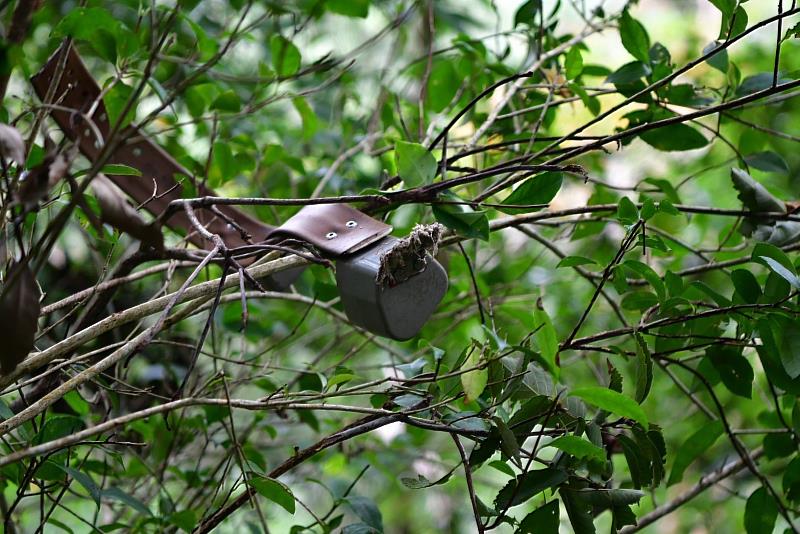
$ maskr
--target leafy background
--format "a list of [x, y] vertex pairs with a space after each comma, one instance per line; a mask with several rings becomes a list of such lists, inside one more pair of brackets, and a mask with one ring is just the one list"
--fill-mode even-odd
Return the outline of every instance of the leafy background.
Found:
[[[448, 229], [439, 257], [451, 277], [448, 293], [432, 319], [415, 339], [399, 343], [365, 335], [342, 320], [332, 271], [316, 264], [305, 270], [288, 298], [263, 298], [251, 290], [245, 329], [238, 297], [172, 326], [127, 362], [64, 396], [63, 401], [4, 436], [4, 454], [69, 436], [84, 427], [165, 403], [188, 373], [197, 336], [209, 319], [212, 328], [188, 381], [191, 398], [278, 399], [294, 403], [283, 409], [229, 409], [225, 406], [194, 406], [135, 420], [85, 443], [2, 465], [5, 525], [18, 531], [193, 531], [249, 484], [257, 496], [221, 524], [218, 532], [250, 531], [471, 532], [479, 521], [502, 532], [609, 531], [629, 525], [661, 506], [678, 503], [644, 532], [790, 531], [800, 493], [797, 288], [796, 170], [800, 164], [795, 82], [800, 71], [794, 2], [725, 0], [612, 2], [428, 2], [347, 0], [120, 2], [48, 2], [34, 13], [26, 39], [3, 45], [4, 72], [12, 72], [0, 117], [30, 137], [38, 101], [26, 81], [69, 36], [102, 86], [111, 122], [141, 124], [167, 151], [223, 197], [304, 198], [412, 190], [419, 192], [383, 207], [361, 202], [405, 236], [416, 223], [442, 222]], [[78, 208], [36, 275], [48, 304], [91, 286], [141, 246], [126, 228], [94, 227]], [[367, 411], [404, 413], [400, 420], [322, 451], [278, 477], [269, 474], [295, 453], [346, 427]], [[14, 236], [36, 244], [70, 194], [62, 183], [19, 228], [5, 221], [6, 258], [20, 254]], [[131, 282], [115, 294], [107, 312], [123, 310], [179, 287], [190, 271], [183, 268]], [[39, 351], [70, 335], [71, 314], [66, 309], [41, 317], [36, 347]], [[786, 19], [758, 29], [659, 88], [629, 98], [778, 12]], [[145, 320], [108, 333], [81, 347], [78, 354], [100, 353], [150, 324]], [[299, 207], [264, 204], [245, 209], [271, 225], [286, 221]], [[684, 504], [678, 501], [707, 475], [739, 462], [738, 469]], [[448, 158], [447, 179], [469, 179], [425, 197], [425, 186], [439, 183], [443, 158]], [[699, 110], [705, 116], [626, 134], [626, 130]], [[39, 133], [24, 166], [36, 169], [48, 151]], [[149, 80], [144, 78], [153, 46], [164, 32], [168, 37]], [[63, 371], [70, 377], [87, 366], [75, 354]], [[144, 88], [131, 114], [121, 115], [138, 85]], [[529, 70], [531, 76], [509, 80], [471, 103], [491, 85]], [[181, 236], [165, 230], [168, 249], [181, 248]], [[20, 392], [3, 392], [5, 418]], [[201, 281], [218, 279], [219, 265], [203, 270]], [[753, 102], [728, 109], [726, 103], [754, 94]], [[15, 3], [5, 2], [2, 18], [8, 25]], [[91, 164], [79, 158], [71, 165], [74, 175]], [[47, 134], [60, 141], [55, 124], [45, 123]], [[523, 168], [554, 162], [558, 169]], [[776, 35], [781, 40], [776, 72]], [[196, 196], [188, 180], [185, 197]]]

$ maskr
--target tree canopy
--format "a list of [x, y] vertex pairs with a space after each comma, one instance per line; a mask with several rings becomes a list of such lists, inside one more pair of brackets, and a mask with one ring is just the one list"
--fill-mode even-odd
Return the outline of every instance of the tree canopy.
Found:
[[[0, 1], [0, 274], [0, 502], [5, 532], [341, 532], [345, 534], [455, 532], [798, 532], [800, 507], [800, 181], [800, 8], [795, 0], [524, 0], [167, 0], [63, 1]], [[388, 340], [354, 323], [345, 312], [335, 274], [338, 259], [297, 240], [263, 243], [229, 214], [244, 213], [255, 223], [279, 227], [306, 205], [342, 203], [392, 226], [398, 239], [435, 222], [425, 246], [449, 272], [448, 292], [419, 334], [407, 341]], [[150, 156], [161, 149], [174, 161], [175, 189], [160, 191]], [[98, 85], [96, 97], [76, 108], [69, 99], [90, 88], [67, 58], [77, 53]], [[144, 192], [129, 198], [117, 186], [121, 176]], [[275, 281], [291, 270], [297, 275], [288, 288]], [[195, 213], [201, 208], [214, 215], [217, 227]]]

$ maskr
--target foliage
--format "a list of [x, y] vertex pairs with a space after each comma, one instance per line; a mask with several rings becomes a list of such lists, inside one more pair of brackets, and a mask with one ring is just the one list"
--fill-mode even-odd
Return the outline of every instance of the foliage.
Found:
[[[1, 2], [0, 133], [2, 223], [0, 498], [6, 532], [210, 532], [520, 532], [661, 532], [668, 516], [675, 531], [796, 532], [800, 482], [800, 255], [798, 203], [800, 48], [796, 3], [701, 0], [692, 16], [663, 2], [500, 2], [324, 0]], [[418, 337], [404, 342], [381, 339], [347, 322], [329, 262], [312, 251], [279, 259], [274, 248], [233, 249], [209, 236], [206, 252], [193, 247], [168, 216], [155, 217], [126, 200], [103, 174], [150, 181], [147, 168], [116, 164], [111, 153], [142, 133], [184, 165], [183, 196], [169, 208], [207, 233], [192, 208], [208, 186], [259, 220], [278, 226], [314, 198], [349, 202], [406, 236], [417, 223], [441, 222], [448, 229], [438, 253], [450, 276], [448, 295]], [[95, 141], [99, 156], [86, 160], [47, 114], [59, 109], [59, 94], [44, 106], [27, 81], [61, 45], [75, 46], [99, 82], [111, 134]], [[291, 291], [275, 292], [253, 278], [304, 265]], [[77, 122], [92, 110], [68, 110]]]

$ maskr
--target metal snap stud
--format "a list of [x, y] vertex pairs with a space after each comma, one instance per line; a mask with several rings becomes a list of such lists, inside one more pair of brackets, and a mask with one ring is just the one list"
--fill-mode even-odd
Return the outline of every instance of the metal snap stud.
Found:
[[354, 228], [358, 226], [358, 224], [357, 222], [353, 220], [350, 220], [346, 222], [345, 226], [348, 228]]
[[337, 233], [333, 232], [330, 232], [326, 234], [326, 238], [329, 240], [333, 239], [337, 237]]

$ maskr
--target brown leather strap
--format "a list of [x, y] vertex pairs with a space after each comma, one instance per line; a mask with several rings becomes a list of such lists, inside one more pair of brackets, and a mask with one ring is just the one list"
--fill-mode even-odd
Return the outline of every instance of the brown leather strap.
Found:
[[[100, 99], [101, 91], [77, 53], [72, 46], [62, 45], [50, 58], [43, 68], [31, 78], [33, 85], [40, 98], [44, 99], [55, 75], [61, 54], [67, 52], [66, 67], [54, 95], [54, 103], [60, 108], [52, 110], [51, 115], [69, 138], [78, 142], [80, 150], [90, 161], [94, 161], [100, 150], [100, 144], [89, 125], [82, 117], [96, 104], [91, 120], [104, 138], [109, 134], [110, 127], [105, 107]], [[142, 176], [108, 176], [139, 204], [146, 203], [145, 208], [155, 216], [162, 215], [171, 201], [182, 198], [183, 188], [176, 178], [192, 179], [192, 174], [173, 158], [134, 127], [124, 133], [131, 134], [128, 141], [111, 156], [109, 163], [128, 165], [142, 172]], [[245, 243], [240, 232], [209, 210], [197, 209], [197, 216], [211, 232], [220, 235], [228, 246], [235, 247]], [[219, 210], [242, 227], [257, 241], [263, 240], [273, 228], [230, 206], [220, 206]], [[184, 212], [177, 212], [165, 223], [172, 228], [184, 232], [192, 243], [202, 248], [209, 246], [202, 237], [192, 230], [190, 221]], [[198, 195], [214, 195], [213, 191], [202, 186], [198, 188]]]
[[[253, 218], [232, 206], [219, 206], [219, 210], [249, 233], [254, 242], [291, 238], [309, 242], [326, 255], [336, 257], [358, 251], [376, 242], [391, 232], [391, 227], [343, 204], [308, 205], [277, 229]], [[110, 130], [106, 109], [101, 99], [101, 91], [73, 46], [64, 43], [49, 59], [42, 69], [32, 77], [32, 83], [39, 97], [44, 100], [55, 77], [60, 58], [66, 53], [66, 66], [54, 94], [54, 101], [46, 104], [57, 104], [51, 114], [66, 135], [77, 142], [81, 151], [90, 161], [94, 161], [100, 151], [100, 142], [84, 117], [94, 107], [91, 119], [104, 141]], [[195, 181], [190, 172], [134, 126], [122, 133], [130, 140], [113, 153], [108, 163], [128, 165], [142, 172], [142, 176], [109, 176], [119, 187], [155, 216], [161, 215], [168, 207], [171, 201], [182, 198], [183, 188], [178, 181], [178, 176]], [[229, 248], [245, 244], [239, 231], [210, 210], [198, 208], [195, 213], [211, 232], [220, 235]], [[172, 228], [186, 233], [192, 243], [202, 248], [211, 246], [193, 230], [185, 213], [181, 211], [171, 216], [166, 224]], [[216, 196], [213, 191], [201, 185], [197, 188], [199, 196]]]
[[283, 237], [296, 238], [309, 242], [326, 255], [336, 257], [356, 252], [380, 240], [392, 231], [392, 227], [344, 204], [320, 204], [306, 206], [271, 234], [270, 239]]

